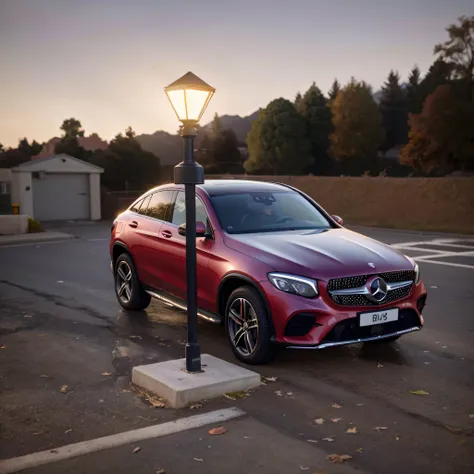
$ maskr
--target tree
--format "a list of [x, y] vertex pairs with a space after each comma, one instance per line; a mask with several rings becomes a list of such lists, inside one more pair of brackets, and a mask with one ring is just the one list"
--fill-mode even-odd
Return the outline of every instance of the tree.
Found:
[[449, 40], [436, 45], [434, 49], [434, 54], [438, 54], [441, 59], [451, 66], [453, 72], [454, 78], [464, 81], [467, 85], [471, 94], [470, 96], [474, 101], [474, 16], [469, 17], [461, 16], [458, 20], [459, 23], [450, 25], [446, 30], [449, 36]]
[[3, 153], [5, 150], [3, 144], [0, 143], [0, 153]]
[[328, 94], [330, 102], [331, 101], [333, 101], [337, 96], [337, 95], [341, 89], [340, 85], [337, 79], [337, 77], [332, 84], [331, 88]]
[[17, 148], [10, 148], [3, 151], [0, 156], [0, 168], [9, 168], [17, 166], [25, 162], [29, 161], [32, 157], [40, 153], [43, 145], [34, 140], [30, 144], [27, 138], [23, 138], [19, 140]]
[[260, 113], [258, 118], [252, 123], [252, 127], [246, 139], [249, 152], [249, 158], [243, 166], [248, 173], [263, 174], [301, 174], [313, 161], [310, 151], [311, 144], [307, 136], [305, 120], [297, 111], [293, 103], [283, 98], [272, 100]]
[[99, 150], [93, 153], [90, 162], [105, 169], [102, 181], [107, 188], [118, 190], [128, 189], [141, 190], [156, 185], [159, 179], [160, 173], [160, 160], [152, 153], [144, 151], [141, 146], [135, 138], [135, 132], [129, 126], [123, 136], [120, 132], [111, 142], [105, 151]]
[[307, 171], [317, 175], [326, 175], [331, 174], [332, 168], [332, 160], [328, 153], [329, 145], [329, 135], [333, 130], [331, 118], [331, 111], [324, 96], [319, 88], [313, 83], [303, 96], [295, 102], [296, 109], [305, 120], [308, 137], [310, 141], [310, 151], [313, 158], [313, 163], [308, 167]]
[[423, 105], [428, 96], [434, 92], [440, 85], [444, 85], [450, 83], [452, 72], [452, 66], [441, 59], [437, 59], [433, 63], [428, 72], [421, 82], [419, 89], [419, 99]]
[[407, 108], [409, 113], [417, 113], [421, 112], [422, 105], [422, 101], [420, 99], [420, 91], [421, 75], [418, 66], [415, 66], [411, 71], [408, 77], [408, 82], [406, 90], [407, 104]]
[[70, 118], [63, 121], [63, 123], [60, 128], [64, 133], [63, 138], [75, 138], [84, 136], [84, 131], [80, 121], [74, 118]]
[[361, 174], [367, 171], [377, 172], [377, 152], [384, 138], [381, 116], [377, 105], [372, 96], [370, 88], [367, 84], [352, 79], [339, 93], [331, 105], [334, 130], [330, 137], [330, 151], [332, 155], [341, 165], [343, 171], [349, 174]]
[[424, 104], [421, 114], [410, 114], [410, 139], [408, 144], [402, 149], [401, 162], [424, 172], [438, 175], [442, 175], [457, 170], [474, 169], [474, 144], [472, 130], [472, 125], [474, 121], [474, 109], [471, 103], [460, 100], [455, 96], [451, 86], [443, 85], [438, 87], [434, 93], [428, 96]]
[[209, 130], [205, 131], [196, 154], [197, 159], [208, 174], [233, 173], [242, 173], [242, 161], [237, 138], [235, 132], [230, 129], [222, 129], [221, 121], [216, 113]]
[[382, 119], [385, 131], [385, 140], [382, 147], [383, 150], [388, 150], [398, 145], [407, 143], [408, 137], [408, 116], [406, 95], [399, 82], [400, 78], [399, 74], [391, 70], [385, 84], [382, 88], [382, 94], [380, 102], [380, 110], [382, 115]]

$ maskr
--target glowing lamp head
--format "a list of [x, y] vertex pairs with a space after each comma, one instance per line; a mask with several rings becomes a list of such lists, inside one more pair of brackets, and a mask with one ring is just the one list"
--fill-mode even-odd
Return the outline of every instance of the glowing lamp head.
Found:
[[176, 81], [165, 87], [165, 92], [179, 120], [183, 123], [190, 123], [197, 124], [200, 120], [206, 109], [215, 91], [216, 90], [191, 72], [188, 72]]

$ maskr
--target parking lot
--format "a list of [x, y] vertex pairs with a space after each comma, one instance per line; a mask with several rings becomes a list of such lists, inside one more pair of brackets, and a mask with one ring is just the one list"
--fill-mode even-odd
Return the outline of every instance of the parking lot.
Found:
[[[223, 424], [229, 431], [218, 438], [207, 435], [210, 426], [97, 452], [23, 471], [29, 473], [131, 473], [180, 473], [191, 471], [198, 473], [247, 473], [350, 472], [382, 473], [439, 474], [469, 472], [474, 463], [474, 237], [368, 229], [356, 230], [390, 244], [418, 261], [428, 293], [424, 330], [404, 337], [393, 345], [349, 346], [321, 351], [282, 351], [272, 364], [255, 369], [269, 379], [260, 389], [234, 400], [223, 397], [195, 407], [175, 411], [165, 408], [153, 408], [129, 388], [130, 373], [133, 366], [181, 357], [186, 336], [186, 315], [154, 301], [147, 312], [128, 315], [121, 310], [115, 298], [109, 264], [108, 243], [110, 224], [71, 225], [61, 229], [78, 237], [72, 241], [0, 247], [0, 459], [8, 459], [149, 426], [219, 409], [238, 407], [247, 415]], [[199, 326], [201, 350], [235, 363], [222, 328], [202, 322]], [[330, 464], [325, 456], [336, 453], [353, 457], [345, 465]]]

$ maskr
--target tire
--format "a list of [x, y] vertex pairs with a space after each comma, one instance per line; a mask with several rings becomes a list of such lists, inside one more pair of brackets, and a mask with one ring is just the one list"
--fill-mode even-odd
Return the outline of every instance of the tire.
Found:
[[126, 311], [137, 311], [146, 309], [149, 305], [152, 297], [145, 292], [138, 278], [135, 266], [131, 257], [128, 253], [122, 253], [117, 259], [115, 263], [114, 272], [115, 293], [120, 304]]
[[225, 325], [227, 336], [233, 352], [236, 357], [243, 362], [253, 365], [263, 364], [272, 360], [276, 352], [276, 348], [271, 341], [271, 330], [266, 310], [262, 299], [256, 290], [249, 286], [243, 286], [233, 291], [228, 300], [226, 305], [225, 320]]
[[396, 336], [393, 336], [391, 337], [378, 340], [365, 342], [364, 344], [374, 345], [381, 344], [388, 344], [396, 341], [402, 336], [400, 335]]

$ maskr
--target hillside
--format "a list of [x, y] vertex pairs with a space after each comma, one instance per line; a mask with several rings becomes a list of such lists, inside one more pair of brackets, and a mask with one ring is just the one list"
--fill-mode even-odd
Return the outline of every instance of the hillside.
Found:
[[[151, 152], [160, 157], [162, 165], [174, 165], [182, 160], [183, 148], [182, 139], [177, 135], [173, 135], [163, 131], [157, 131], [152, 134], [145, 134], [137, 135], [136, 138], [144, 149]], [[253, 121], [258, 117], [259, 111], [257, 111], [246, 117], [241, 117], [237, 115], [224, 115], [219, 117], [223, 129], [232, 129], [236, 134], [237, 138], [240, 142], [244, 142], [247, 135], [250, 130]], [[196, 139], [196, 146], [198, 146], [204, 132], [210, 128], [210, 123], [202, 126], [201, 130]]]

